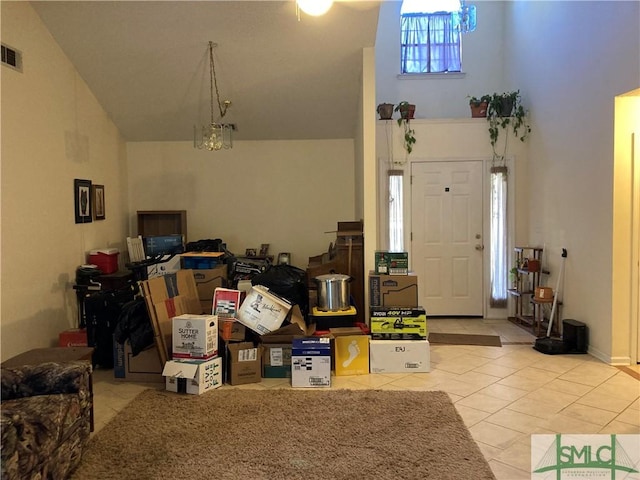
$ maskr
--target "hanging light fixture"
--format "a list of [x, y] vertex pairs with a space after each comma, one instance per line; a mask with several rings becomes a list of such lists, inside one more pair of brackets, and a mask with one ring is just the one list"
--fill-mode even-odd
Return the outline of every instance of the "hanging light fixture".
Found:
[[[200, 149], [205, 149], [211, 151], [232, 148], [232, 131], [236, 129], [234, 124], [222, 123], [222, 118], [224, 118], [228, 108], [231, 104], [231, 100], [225, 100], [221, 103], [218, 87], [214, 61], [213, 50], [218, 45], [210, 41], [209, 44], [210, 76], [210, 110], [211, 114], [209, 126], [201, 126], [201, 136], [198, 138], [198, 129], [194, 125], [194, 147]], [[214, 90], [220, 117], [220, 123], [215, 121], [214, 112]]]
[[323, 15], [328, 12], [331, 7], [333, 3], [333, 0], [296, 0], [296, 9], [298, 20], [300, 20], [300, 11], [312, 16], [319, 16]]

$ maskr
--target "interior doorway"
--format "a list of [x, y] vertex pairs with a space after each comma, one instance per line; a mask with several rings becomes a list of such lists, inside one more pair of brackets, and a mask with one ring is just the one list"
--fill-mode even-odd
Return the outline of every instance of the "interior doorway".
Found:
[[483, 160], [470, 161], [435, 161], [411, 163], [411, 239], [412, 265], [419, 278], [419, 302], [427, 311], [430, 316], [484, 316], [484, 280], [483, 268], [484, 256], [484, 243]]

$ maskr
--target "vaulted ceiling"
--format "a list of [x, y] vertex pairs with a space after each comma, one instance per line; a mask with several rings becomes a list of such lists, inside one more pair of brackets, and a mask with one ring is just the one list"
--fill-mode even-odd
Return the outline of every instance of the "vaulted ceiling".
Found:
[[215, 42], [214, 56], [220, 96], [233, 102], [223, 121], [236, 124], [235, 138], [240, 140], [353, 138], [356, 128], [362, 71], [362, 48], [374, 46], [378, 19], [379, 2], [353, 0], [336, 2], [324, 17], [313, 17], [301, 14], [298, 22], [294, 1], [216, 1], [45, 1], [32, 3], [45, 25], [119, 129], [126, 141], [184, 141], [193, 139], [193, 125], [210, 122], [209, 40]]

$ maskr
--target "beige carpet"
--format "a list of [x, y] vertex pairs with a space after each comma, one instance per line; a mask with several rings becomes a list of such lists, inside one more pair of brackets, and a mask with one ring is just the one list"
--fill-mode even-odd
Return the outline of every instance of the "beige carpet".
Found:
[[435, 332], [430, 332], [428, 337], [429, 343], [434, 344], [463, 345], [494, 346], [501, 347], [502, 344], [499, 336], [491, 335], [467, 334], [437, 333]]
[[430, 392], [361, 390], [245, 390], [224, 388], [199, 396], [173, 394], [165, 391], [145, 390], [91, 439], [80, 466], [72, 478], [76, 480], [109, 479], [239, 479], [246, 480], [269, 479], [349, 479], [495, 479], [489, 467], [446, 393]]

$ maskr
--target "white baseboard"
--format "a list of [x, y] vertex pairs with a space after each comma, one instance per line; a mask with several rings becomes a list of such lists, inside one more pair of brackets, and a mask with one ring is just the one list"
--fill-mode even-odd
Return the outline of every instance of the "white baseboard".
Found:
[[588, 353], [603, 362], [613, 366], [624, 366], [631, 365], [631, 358], [628, 356], [611, 357], [610, 355], [607, 355], [600, 351], [590, 346], [588, 348]]

